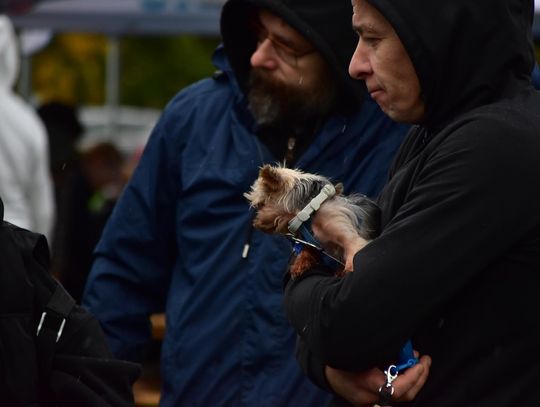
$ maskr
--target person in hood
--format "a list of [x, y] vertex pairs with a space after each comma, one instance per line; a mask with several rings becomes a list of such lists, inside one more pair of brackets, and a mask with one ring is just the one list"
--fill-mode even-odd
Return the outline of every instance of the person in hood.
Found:
[[[540, 325], [537, 293], [540, 286], [540, 176], [540, 93], [530, 84], [534, 58], [531, 38], [532, 0], [393, 0], [353, 0], [352, 24], [360, 39], [348, 69], [353, 78], [364, 81], [371, 96], [391, 119], [414, 124], [400, 148], [389, 179], [378, 200], [382, 211], [382, 234], [371, 242], [349, 240], [343, 247], [355, 270], [342, 278], [331, 277], [320, 268], [286, 284], [285, 311], [301, 337], [310, 377], [340, 396], [335, 405], [357, 405], [357, 394], [372, 393], [371, 403], [399, 405], [407, 393], [400, 374], [391, 384], [381, 372], [377, 380], [361, 382], [355, 372], [377, 367], [389, 367], [408, 338], [420, 353], [432, 356], [422, 361], [431, 367], [426, 382], [413, 401], [402, 405], [447, 407], [464, 406], [535, 406], [540, 398], [540, 353]], [[328, 225], [326, 238], [336, 243], [342, 238], [339, 228]]]
[[350, 27], [350, 5], [348, 1], [300, 0], [229, 0], [222, 9], [221, 28], [223, 43], [214, 53], [215, 74], [181, 91], [165, 109], [144, 150], [139, 163], [114, 210], [95, 251], [95, 259], [82, 302], [99, 318], [117, 357], [141, 361], [150, 338], [149, 314], [166, 312], [166, 330], [161, 349], [162, 406], [322, 406], [331, 395], [313, 385], [299, 369], [294, 356], [296, 336], [282, 310], [282, 280], [292, 246], [283, 237], [267, 235], [252, 229], [252, 212], [243, 194], [248, 191], [263, 164], [279, 162], [342, 181], [347, 191], [358, 191], [376, 197], [387, 177], [388, 167], [409, 126], [397, 124], [387, 118], [367, 95], [363, 85], [349, 77], [347, 68], [357, 40]]
[[49, 160], [48, 141], [45, 128], [35, 110], [13, 91], [19, 69], [19, 53], [17, 39], [11, 22], [7, 16], [0, 14], [0, 196], [4, 204], [4, 219], [23, 228], [46, 235], [50, 239], [52, 234], [55, 207], [52, 178], [49, 169]]

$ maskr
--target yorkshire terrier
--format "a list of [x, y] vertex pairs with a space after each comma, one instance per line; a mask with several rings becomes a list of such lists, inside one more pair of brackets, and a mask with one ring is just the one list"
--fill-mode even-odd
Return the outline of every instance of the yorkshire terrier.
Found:
[[[287, 235], [303, 246], [290, 267], [291, 278], [297, 278], [315, 265], [323, 262], [323, 256], [329, 256], [345, 267], [334, 271], [336, 275], [341, 276], [346, 272], [352, 271], [352, 265], [350, 261], [345, 264], [345, 254], [342, 245], [330, 244], [324, 232], [338, 227], [342, 236], [353, 238], [358, 236], [368, 242], [376, 237], [380, 232], [380, 209], [374, 202], [362, 195], [355, 194], [347, 196], [342, 195], [343, 185], [339, 183], [335, 185], [327, 177], [278, 166], [265, 165], [260, 170], [259, 176], [245, 195], [257, 212], [253, 224], [257, 228], [267, 233], [277, 233]], [[398, 356], [398, 364], [389, 366], [388, 371], [393, 375], [417, 363], [418, 359], [414, 355], [411, 341], [408, 341]], [[311, 220], [311, 230], [306, 226]], [[314, 237], [311, 241], [311, 232]]]
[[265, 165], [260, 169], [259, 176], [252, 186], [250, 191], [244, 194], [256, 212], [253, 224], [255, 228], [270, 234], [276, 233], [288, 236], [302, 247], [295, 251], [296, 257], [291, 265], [290, 270], [292, 278], [296, 278], [315, 265], [323, 262], [324, 256], [332, 258], [342, 265], [339, 270], [335, 270], [337, 275], [341, 275], [345, 272], [352, 271], [352, 264], [345, 264], [343, 247], [331, 243], [324, 237], [324, 231], [330, 224], [341, 229], [347, 236], [359, 236], [368, 242], [379, 234], [380, 222], [380, 210], [375, 203], [363, 195], [355, 194], [347, 196], [343, 195], [343, 185], [339, 183], [335, 185], [327, 177], [278, 166]]

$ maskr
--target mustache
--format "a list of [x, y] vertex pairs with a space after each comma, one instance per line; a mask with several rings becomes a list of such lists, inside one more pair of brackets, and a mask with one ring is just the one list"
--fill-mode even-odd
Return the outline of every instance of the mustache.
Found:
[[302, 83], [298, 75], [298, 82], [293, 80], [289, 83], [275, 77], [264, 68], [254, 68], [250, 71], [248, 98], [249, 108], [259, 124], [279, 126], [286, 126], [301, 127], [319, 117], [326, 115], [334, 104], [336, 94], [334, 85], [323, 76], [317, 83]]
[[260, 91], [266, 91], [272, 94], [277, 94], [288, 93], [291, 85], [284, 84], [282, 80], [277, 79], [268, 73], [267, 70], [260, 68], [252, 68], [249, 78], [249, 89], [256, 89]]

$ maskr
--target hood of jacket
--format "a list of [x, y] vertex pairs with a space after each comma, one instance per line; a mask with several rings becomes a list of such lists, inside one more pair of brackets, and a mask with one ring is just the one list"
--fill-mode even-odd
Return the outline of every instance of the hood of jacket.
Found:
[[5, 16], [0, 14], [0, 90], [4, 91], [13, 89], [18, 73], [19, 67], [19, 60], [16, 36], [11, 21]]
[[348, 73], [349, 62], [356, 46], [357, 38], [351, 28], [352, 8], [349, 0], [229, 0], [223, 7], [221, 17], [221, 33], [225, 51], [241, 89], [245, 92], [251, 67], [250, 58], [256, 47], [256, 39], [249, 34], [248, 24], [256, 10], [263, 8], [279, 16], [313, 44], [330, 66], [338, 87], [340, 98], [348, 108], [356, 108], [362, 100], [365, 90], [363, 83], [352, 79]]
[[373, 6], [390, 22], [409, 54], [419, 79], [426, 108], [425, 126], [435, 129], [440, 128], [459, 114], [513, 95], [530, 85], [534, 59], [532, 40], [533, 0], [366, 0]]

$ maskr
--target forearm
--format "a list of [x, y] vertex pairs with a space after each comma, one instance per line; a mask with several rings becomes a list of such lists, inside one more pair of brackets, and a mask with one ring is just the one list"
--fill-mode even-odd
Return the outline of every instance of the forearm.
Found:
[[[371, 367], [377, 362], [381, 362], [391, 356], [385, 354], [371, 358], [378, 349], [370, 347], [365, 353], [361, 349], [364, 340], [364, 346], [368, 346], [370, 336], [360, 328], [364, 325], [360, 316], [356, 318], [348, 312], [341, 311], [342, 302], [338, 296], [344, 294], [343, 290], [348, 290], [352, 282], [347, 278], [335, 277], [322, 269], [314, 269], [304, 274], [301, 278], [289, 281], [286, 287], [284, 303], [288, 318], [307, 348], [321, 363], [344, 369], [363, 369]], [[352, 341], [359, 341], [360, 347], [348, 346]], [[344, 322], [349, 317], [351, 322]]]
[[296, 350], [296, 358], [305, 375], [315, 384], [319, 387], [331, 393], [333, 392], [332, 388], [328, 382], [326, 376], [326, 366], [321, 359], [317, 357], [314, 353], [310, 351], [306, 343], [298, 336]]
[[335, 277], [321, 270], [314, 270], [306, 274], [299, 279], [288, 281], [285, 292], [285, 307], [289, 320], [307, 346], [323, 363], [339, 369], [364, 370], [395, 360], [400, 350], [411, 335], [414, 328], [407, 323], [414, 317], [422, 318], [421, 314], [412, 316], [401, 312], [395, 305], [399, 296], [392, 293], [401, 290], [402, 279], [385, 280], [384, 273], [365, 265], [360, 265], [358, 260], [355, 265], [355, 271], [342, 277]]

